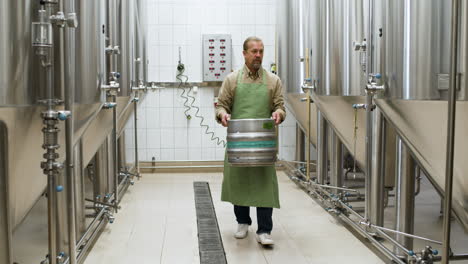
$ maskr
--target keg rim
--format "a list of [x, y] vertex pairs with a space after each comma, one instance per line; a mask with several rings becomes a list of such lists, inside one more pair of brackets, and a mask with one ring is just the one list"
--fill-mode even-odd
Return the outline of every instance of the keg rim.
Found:
[[230, 122], [234, 122], [249, 121], [275, 121], [271, 118], [266, 118], [252, 119], [248, 118], [250, 119], [231, 119], [227, 121]]

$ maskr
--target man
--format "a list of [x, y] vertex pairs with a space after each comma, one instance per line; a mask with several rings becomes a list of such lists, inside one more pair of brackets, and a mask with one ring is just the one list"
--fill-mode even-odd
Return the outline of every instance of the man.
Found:
[[[272, 118], [278, 126], [285, 118], [285, 112], [281, 80], [275, 75], [268, 72], [262, 68], [262, 62], [264, 51], [264, 46], [262, 40], [256, 37], [249, 37], [244, 41], [243, 52], [245, 63], [243, 68], [228, 75], [222, 85], [216, 109], [216, 120], [227, 128], [229, 119]], [[257, 207], [257, 220], [258, 224], [257, 235], [257, 241], [263, 245], [273, 245], [274, 242], [270, 235], [273, 226], [272, 219], [273, 208], [279, 208], [278, 182], [274, 166], [256, 167], [231, 167], [225, 158], [221, 200], [233, 203], [238, 227], [235, 237], [239, 239], [245, 238], [248, 233], [248, 228], [252, 221], [249, 214], [250, 206]]]

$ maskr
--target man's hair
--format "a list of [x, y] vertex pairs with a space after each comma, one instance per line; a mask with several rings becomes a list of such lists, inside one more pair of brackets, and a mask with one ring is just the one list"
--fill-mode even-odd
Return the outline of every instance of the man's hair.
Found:
[[248, 43], [252, 41], [257, 41], [262, 42], [262, 39], [259, 38], [255, 36], [250, 36], [252, 37], [248, 37], [244, 42], [243, 46], [243, 50], [246, 51], [248, 50]]

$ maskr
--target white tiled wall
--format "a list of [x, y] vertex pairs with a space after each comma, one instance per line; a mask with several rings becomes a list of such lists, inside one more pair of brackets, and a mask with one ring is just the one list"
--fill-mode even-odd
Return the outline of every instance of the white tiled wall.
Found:
[[[253, 1], [241, 0], [235, 1], [219, 0], [148, 0], [147, 18], [148, 38], [149, 81], [164, 82], [173, 82], [177, 87], [176, 68], [179, 58], [179, 46], [186, 69], [185, 73], [189, 78], [188, 82], [202, 82], [202, 34], [231, 34], [233, 51], [233, 68], [238, 69], [243, 65], [242, 46], [244, 39], [250, 36], [257, 36], [263, 39], [265, 47], [264, 66], [267, 70], [274, 61], [276, 0], [259, 0]], [[140, 161], [150, 161], [153, 157], [157, 160], [220, 160], [224, 158], [224, 146], [216, 144], [200, 125], [200, 118], [195, 117], [195, 108], [190, 109], [191, 120], [185, 117], [184, 99], [180, 97], [182, 90], [175, 88], [166, 88], [149, 93], [140, 106], [138, 115], [139, 157]], [[216, 136], [224, 141], [227, 130], [214, 121], [214, 90], [210, 88], [199, 88], [197, 93], [190, 93], [196, 98], [194, 105], [200, 108], [199, 115], [205, 117], [205, 123]], [[294, 159], [295, 133], [284, 132], [287, 136], [280, 136], [280, 144], [285, 144], [280, 149], [280, 157], [286, 159]], [[295, 121], [291, 115], [282, 126], [281, 131], [295, 129]], [[126, 126], [128, 138], [133, 136], [132, 121]]]

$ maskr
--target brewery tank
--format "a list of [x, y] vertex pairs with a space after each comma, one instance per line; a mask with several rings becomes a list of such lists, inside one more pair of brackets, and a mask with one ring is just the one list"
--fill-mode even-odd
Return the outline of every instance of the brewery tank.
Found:
[[0, 61], [1, 65], [0, 78], [0, 107], [15, 106], [24, 106], [37, 104], [37, 100], [40, 96], [42, 88], [40, 85], [39, 63], [31, 44], [31, 23], [37, 20], [37, 12], [39, 5], [39, 1], [23, 0], [25, 1], [15, 1], [1, 0], [0, 17]]
[[278, 74], [283, 83], [284, 91], [288, 93], [299, 93], [301, 84], [301, 64], [300, 60], [301, 55], [300, 34], [300, 10], [299, 6], [300, 2], [299, 0], [294, 0], [290, 1], [286, 0], [278, 0], [277, 5], [277, 23], [276, 28], [277, 34], [276, 38], [277, 46], [277, 57], [278, 55], [277, 64]]
[[343, 96], [355, 96], [364, 94], [364, 88], [363, 52], [355, 51], [353, 46], [353, 42], [362, 43], [365, 38], [366, 5], [364, 0], [350, 1], [330, 0], [332, 1], [318, 0], [303, 1], [303, 44], [305, 49], [308, 49], [310, 59], [309, 64], [310, 77], [316, 86], [316, 93], [320, 95]]
[[[381, 43], [382, 47], [375, 50], [375, 57], [380, 59], [379, 66], [386, 86], [384, 98], [412, 100], [446, 100], [447, 96], [450, 52], [450, 42], [451, 2], [439, 0], [425, 0], [407, 1], [403, 0], [391, 1], [376, 0], [376, 5], [380, 6], [383, 11], [382, 17], [377, 16], [376, 20], [382, 33], [380, 38], [376, 37], [377, 45]], [[468, 62], [466, 55], [467, 49], [466, 12], [462, 12], [459, 47], [459, 62], [460, 88], [457, 93], [458, 100], [467, 100], [466, 91], [466, 76], [465, 72]], [[461, 6], [466, 8], [466, 2]]]

